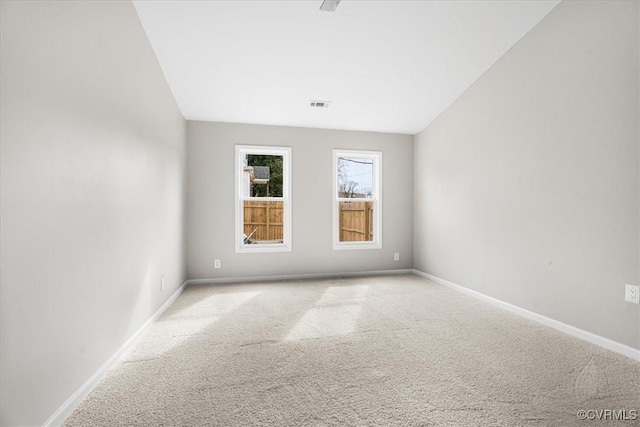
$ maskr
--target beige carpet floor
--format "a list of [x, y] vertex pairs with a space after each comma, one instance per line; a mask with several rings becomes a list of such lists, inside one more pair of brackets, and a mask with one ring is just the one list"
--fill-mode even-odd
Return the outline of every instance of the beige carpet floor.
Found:
[[[640, 412], [640, 363], [600, 348], [413, 275], [242, 284], [189, 286], [118, 366], [114, 368], [66, 421], [67, 426], [407, 426], [573, 426], [613, 425], [617, 422], [581, 421], [577, 416], [578, 410], [626, 410], [629, 419], [632, 410]], [[640, 421], [621, 421], [619, 425], [640, 425]]]

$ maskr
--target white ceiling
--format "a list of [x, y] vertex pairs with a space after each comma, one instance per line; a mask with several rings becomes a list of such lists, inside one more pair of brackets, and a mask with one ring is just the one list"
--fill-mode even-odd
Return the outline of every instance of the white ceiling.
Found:
[[[414, 134], [421, 131], [551, 10], [560, 1], [372, 1], [342, 0], [336, 12], [320, 12], [321, 0], [289, 1], [134, 1], [139, 16], [183, 115], [189, 120], [196, 120], [390, 132]], [[331, 100], [330, 108], [310, 108], [309, 100]]]

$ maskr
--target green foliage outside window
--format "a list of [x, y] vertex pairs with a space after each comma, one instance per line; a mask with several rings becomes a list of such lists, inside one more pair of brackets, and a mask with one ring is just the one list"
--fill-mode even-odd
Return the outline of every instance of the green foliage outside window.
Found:
[[269, 167], [270, 173], [269, 183], [266, 185], [252, 185], [251, 197], [283, 197], [283, 156], [263, 155], [248, 155], [248, 166], [265, 166]]

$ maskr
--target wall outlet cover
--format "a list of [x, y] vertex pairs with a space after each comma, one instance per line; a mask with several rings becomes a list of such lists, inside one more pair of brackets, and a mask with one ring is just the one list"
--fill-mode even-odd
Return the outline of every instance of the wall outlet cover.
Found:
[[636, 285], [632, 285], [626, 284], [625, 287], [625, 301], [637, 304], [640, 304], [640, 286]]

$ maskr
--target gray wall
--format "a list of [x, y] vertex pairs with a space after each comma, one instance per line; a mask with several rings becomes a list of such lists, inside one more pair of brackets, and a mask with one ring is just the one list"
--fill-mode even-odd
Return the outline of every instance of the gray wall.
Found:
[[623, 301], [625, 283], [639, 284], [639, 67], [638, 2], [562, 2], [422, 133], [415, 137], [415, 268], [549, 317], [636, 348], [640, 347], [640, 307]]
[[[39, 425], [55, 412], [127, 339], [185, 280], [184, 229], [186, 137], [185, 123], [175, 103], [131, 2], [1, 2], [1, 259], [1, 425]], [[166, 276], [166, 290], [160, 293], [160, 275]]]
[[[406, 135], [219, 123], [188, 121], [188, 275], [190, 279], [319, 273], [412, 268], [413, 176], [412, 162], [413, 150], [413, 136]], [[234, 160], [236, 144], [292, 146], [292, 193], [293, 251], [282, 253], [235, 254], [234, 245]], [[377, 150], [383, 151], [383, 245], [382, 249], [338, 251], [332, 250], [332, 152], [334, 148]], [[221, 259], [222, 269], [213, 269], [214, 258]], [[393, 252], [401, 252], [401, 262], [393, 262]]]

